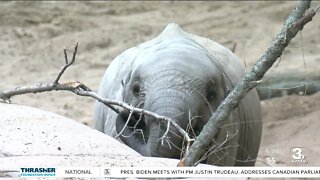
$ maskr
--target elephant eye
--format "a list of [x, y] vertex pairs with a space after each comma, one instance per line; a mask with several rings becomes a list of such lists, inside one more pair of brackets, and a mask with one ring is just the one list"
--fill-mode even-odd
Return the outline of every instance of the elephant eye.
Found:
[[137, 80], [136, 82], [134, 82], [132, 87], [132, 91], [135, 96], [138, 96], [140, 92], [140, 84]]
[[214, 90], [210, 89], [207, 91], [206, 98], [208, 102], [210, 102], [214, 101], [215, 95], [215, 94]]

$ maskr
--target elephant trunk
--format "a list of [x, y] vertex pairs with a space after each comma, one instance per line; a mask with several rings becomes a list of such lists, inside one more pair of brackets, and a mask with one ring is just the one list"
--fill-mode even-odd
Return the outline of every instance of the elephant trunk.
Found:
[[[162, 120], [162, 121], [155, 119], [152, 117], [146, 117], [145, 121], [149, 130], [148, 135], [147, 148], [151, 156], [165, 157], [172, 158], [180, 158], [180, 149], [177, 149], [177, 147], [182, 147], [183, 137], [178, 131], [175, 127], [170, 124], [169, 131], [167, 129], [168, 123]], [[145, 109], [153, 112], [159, 115], [165, 116], [170, 118], [178, 124], [181, 128], [186, 129], [188, 121], [188, 102], [185, 101], [185, 94], [178, 90], [170, 89], [161, 89], [151, 93], [146, 101], [145, 105]]]
[[[149, 116], [143, 116], [143, 121], [138, 121], [139, 115], [133, 114], [126, 128], [125, 126], [130, 114], [127, 110], [123, 110], [118, 116], [116, 122], [116, 129], [118, 133], [122, 132], [122, 136], [119, 136], [123, 142], [144, 156], [151, 156], [173, 158], [179, 158], [183, 141], [184, 138], [175, 127], [171, 123], [168, 131], [168, 122], [163, 120], [159, 120]], [[149, 90], [144, 103], [144, 109], [151, 111], [159, 115], [169, 117], [178, 124], [181, 128], [186, 129], [189, 122], [189, 113], [194, 114], [192, 111], [196, 108], [190, 108], [191, 102], [193, 106], [197, 106], [196, 101], [192, 102], [190, 95], [188, 95], [179, 88], [169, 88], [162, 83], [160, 83], [162, 87], [155, 87]], [[133, 127], [136, 123], [138, 125], [133, 128]], [[138, 132], [137, 129], [143, 130]]]

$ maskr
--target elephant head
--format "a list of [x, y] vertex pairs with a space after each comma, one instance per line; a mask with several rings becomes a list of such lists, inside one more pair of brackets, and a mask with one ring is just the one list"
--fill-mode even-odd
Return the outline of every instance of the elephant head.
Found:
[[[132, 70], [122, 82], [123, 88], [123, 100], [127, 103], [133, 106], [154, 112], [155, 114], [166, 116], [174, 120], [178, 125], [184, 129], [189, 129], [190, 135], [197, 135], [215, 110], [227, 94], [229, 82], [221, 67], [214, 58], [208, 52], [191, 40], [186, 38], [179, 38], [161, 42], [160, 46], [152, 47], [139, 54], [136, 58], [136, 62], [132, 68]], [[116, 127], [117, 133], [123, 133], [119, 136], [123, 142], [144, 156], [155, 156], [173, 158], [179, 158], [181, 154], [181, 149], [183, 145], [183, 138], [176, 128], [170, 126], [167, 132], [168, 124], [167, 122], [157, 120], [152, 117], [138, 114], [130, 114], [127, 110], [123, 110], [118, 116], [116, 122]], [[161, 139], [166, 132], [166, 137]], [[125, 127], [127, 120], [129, 121]]]
[[[211, 40], [185, 32], [179, 25], [173, 23], [168, 25], [158, 36], [153, 39], [126, 50], [114, 59], [106, 71], [100, 84], [99, 93], [102, 97], [123, 101], [132, 106], [147, 110], [170, 118], [191, 135], [196, 137], [203, 127], [222, 101], [241, 79], [245, 74], [244, 68], [236, 57], [230, 50]], [[155, 119], [150, 116], [132, 113], [122, 109], [119, 115], [99, 102], [96, 104], [94, 128], [113, 137], [119, 137], [126, 144], [144, 156], [156, 156], [174, 158], [179, 158], [183, 151], [184, 139], [174, 127], [166, 122]], [[206, 163], [218, 165], [254, 165], [258, 153], [261, 136], [261, 110], [259, 98], [256, 90], [251, 90], [242, 100], [238, 102], [238, 106], [219, 129], [219, 133], [214, 137], [207, 138], [212, 142], [213, 148], [212, 154], [207, 154]]]

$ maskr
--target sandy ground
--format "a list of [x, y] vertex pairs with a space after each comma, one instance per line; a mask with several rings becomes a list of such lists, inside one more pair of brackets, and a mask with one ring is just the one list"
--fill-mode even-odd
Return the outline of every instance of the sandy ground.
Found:
[[[275, 36], [281, 29], [284, 21], [295, 5], [295, 1], [281, 2], [188, 2], [114, 2], [0, 2], [0, 9], [0, 90], [11, 89], [18, 86], [30, 85], [40, 82], [48, 82], [52, 81], [64, 63], [63, 47], [67, 47], [68, 51], [71, 55], [74, 42], [79, 41], [77, 61], [63, 76], [62, 81], [74, 79], [83, 82], [94, 90], [98, 89], [99, 82], [105, 70], [112, 59], [125, 50], [140, 43], [153, 38], [170, 22], [174, 22], [180, 25], [186, 30], [195, 34], [210, 38], [231, 49], [236, 42], [236, 54], [249, 69], [270, 44]], [[295, 95], [263, 101], [263, 136], [257, 165], [262, 166], [269, 165], [273, 166], [284, 165], [320, 165], [320, 124], [319, 119], [320, 93], [307, 97]], [[299, 73], [310, 73], [319, 71], [320, 59], [320, 17], [318, 14], [312, 22], [305, 27], [303, 32], [295, 38], [284, 52], [280, 62], [277, 67], [273, 67], [268, 74], [284, 73], [288, 72]], [[29, 105], [64, 115], [91, 126], [94, 106], [94, 100], [87, 98], [79, 97], [67, 92], [50, 92], [36, 95], [25, 95], [13, 98], [14, 103]], [[307, 163], [294, 163], [290, 162], [299, 150], [290, 148], [300, 147]], [[320, 6], [320, 2], [313, 2], [312, 7]]]

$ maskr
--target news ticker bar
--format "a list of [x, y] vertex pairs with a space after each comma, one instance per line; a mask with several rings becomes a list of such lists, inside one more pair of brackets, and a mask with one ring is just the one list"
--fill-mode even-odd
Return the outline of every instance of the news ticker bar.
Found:
[[127, 177], [139, 177], [143, 178], [156, 177], [302, 177], [309, 177], [311, 178], [320, 177], [320, 167], [207, 167], [203, 168], [195, 167], [67, 167], [45, 168], [37, 167], [32, 168], [28, 167], [29, 168], [20, 168], [20, 176], [23, 177], [112, 177], [116, 178]]

